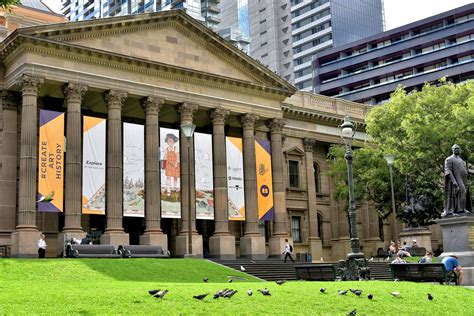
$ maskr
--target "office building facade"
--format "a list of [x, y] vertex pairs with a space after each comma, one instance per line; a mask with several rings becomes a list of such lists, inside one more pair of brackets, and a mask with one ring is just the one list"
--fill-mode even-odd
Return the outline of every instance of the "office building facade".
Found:
[[373, 105], [382, 103], [388, 100], [392, 92], [401, 84], [409, 90], [421, 87], [425, 82], [433, 82], [443, 77], [455, 83], [474, 78], [474, 4], [470, 4], [425, 19], [402, 26], [395, 29], [325, 51], [317, 54], [314, 61], [314, 92], [325, 95]]

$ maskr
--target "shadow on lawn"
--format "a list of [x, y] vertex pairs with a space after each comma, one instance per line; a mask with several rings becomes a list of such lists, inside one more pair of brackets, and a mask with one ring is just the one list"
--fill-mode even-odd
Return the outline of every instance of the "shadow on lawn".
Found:
[[124, 281], [149, 282], [186, 283], [204, 283], [203, 278], [209, 278], [208, 283], [229, 283], [229, 276], [235, 276], [233, 282], [256, 282], [261, 281], [251, 276], [232, 269], [217, 265], [206, 260], [194, 259], [80, 259], [82, 263], [90, 269], [117, 280]]

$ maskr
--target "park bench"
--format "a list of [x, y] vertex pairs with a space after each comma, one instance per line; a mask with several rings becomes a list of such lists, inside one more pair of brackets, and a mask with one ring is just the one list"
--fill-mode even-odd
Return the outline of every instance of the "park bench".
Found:
[[381, 258], [385, 259], [386, 258], [390, 256], [390, 255], [389, 251], [382, 248], [378, 248], [377, 251], [376, 255], [371, 257]]
[[67, 246], [66, 253], [67, 257], [76, 258], [121, 258], [121, 254], [118, 254], [113, 245], [107, 245], [85, 244], [70, 244]]
[[426, 254], [426, 248], [422, 247], [410, 247], [406, 250], [413, 256], [425, 256]]
[[457, 281], [454, 273], [450, 272], [447, 272], [443, 263], [407, 263], [403, 264], [390, 264], [391, 273], [394, 280], [396, 279], [404, 281], [427, 282], [440, 282], [440, 284], [453, 282], [457, 283]]
[[169, 252], [164, 250], [161, 246], [145, 245], [123, 245], [118, 247], [122, 254], [124, 258], [170, 258]]
[[336, 272], [334, 264], [308, 264], [306, 265], [295, 265], [294, 268], [296, 273], [297, 279], [312, 281], [334, 281], [336, 278]]

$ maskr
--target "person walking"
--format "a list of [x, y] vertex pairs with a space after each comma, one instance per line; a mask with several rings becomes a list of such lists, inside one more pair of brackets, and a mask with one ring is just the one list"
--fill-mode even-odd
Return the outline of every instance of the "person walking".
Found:
[[288, 256], [294, 264], [294, 262], [295, 262], [291, 255], [292, 251], [293, 253], [293, 249], [292, 245], [289, 244], [288, 239], [285, 239], [285, 246], [283, 254], [285, 254], [284, 261], [286, 263]]
[[40, 238], [38, 241], [38, 252], [39, 258], [45, 258], [45, 254], [47, 246], [46, 242], [45, 241], [45, 235], [41, 233]]

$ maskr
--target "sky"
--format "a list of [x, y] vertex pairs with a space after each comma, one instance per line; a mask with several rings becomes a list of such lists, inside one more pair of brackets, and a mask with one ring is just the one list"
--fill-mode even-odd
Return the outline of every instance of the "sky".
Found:
[[[471, 0], [384, 0], [385, 15], [386, 23], [386, 30], [387, 30], [419, 20], [458, 7], [474, 2]], [[43, 2], [49, 6], [53, 11], [60, 13], [61, 5], [61, 0], [43, 0]], [[351, 0], [355, 2], [360, 0]]]

